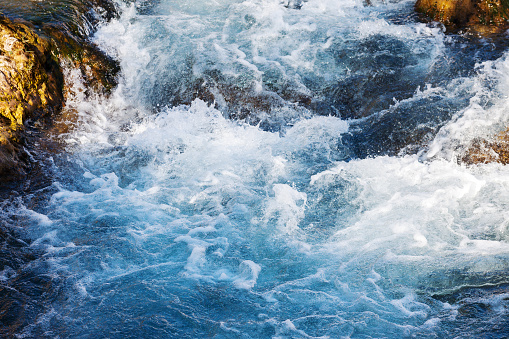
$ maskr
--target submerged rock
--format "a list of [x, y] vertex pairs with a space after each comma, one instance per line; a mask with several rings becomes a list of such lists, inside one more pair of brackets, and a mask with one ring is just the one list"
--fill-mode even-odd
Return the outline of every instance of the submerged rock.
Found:
[[[444, 24], [448, 29], [455, 30], [464, 29], [468, 31], [482, 35], [497, 33], [501, 33], [509, 28], [508, 20], [509, 18], [509, 3], [505, 0], [417, 0], [415, 7], [417, 11], [424, 14], [428, 17]], [[509, 128], [507, 130], [496, 135], [491, 140], [483, 139], [475, 139], [468, 147], [464, 154], [460, 158], [458, 162], [471, 165], [474, 164], [496, 162], [504, 164], [509, 164]], [[507, 39], [500, 34], [491, 36], [499, 37], [503, 40]]]
[[509, 5], [506, 1], [500, 0], [417, 0], [415, 7], [417, 11], [424, 14], [433, 20], [441, 22], [450, 29], [469, 29], [479, 33], [491, 33], [500, 32], [508, 27], [507, 20], [509, 17]]

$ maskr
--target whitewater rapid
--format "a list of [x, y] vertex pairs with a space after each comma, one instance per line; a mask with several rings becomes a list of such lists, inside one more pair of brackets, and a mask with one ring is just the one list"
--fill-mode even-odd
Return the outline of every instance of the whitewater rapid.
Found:
[[109, 98], [87, 95], [76, 71], [68, 68], [65, 81], [73, 88], [65, 106], [79, 117], [69, 133], [53, 137], [64, 145], [66, 152], [53, 155], [54, 181], [34, 196], [43, 195], [45, 204], [3, 202], [3, 220], [20, 220], [24, 242], [39, 256], [21, 269], [3, 268], [0, 283], [13, 285], [27, 275], [51, 280], [51, 290], [29, 299], [39, 310], [18, 333], [18, 337], [87, 337], [340, 338], [473, 337], [483, 334], [501, 337], [507, 335], [508, 280], [509, 170], [499, 163], [467, 166], [458, 162], [470, 141], [504, 130], [508, 100], [505, 90], [509, 72], [508, 54], [481, 40], [473, 44], [466, 37], [446, 35], [440, 27], [416, 21], [411, 1], [376, 3], [368, 8], [360, 1], [313, 0], [287, 3], [276, 0], [171, 1], [120, 3], [122, 16], [100, 26], [93, 41], [121, 62], [121, 83]]

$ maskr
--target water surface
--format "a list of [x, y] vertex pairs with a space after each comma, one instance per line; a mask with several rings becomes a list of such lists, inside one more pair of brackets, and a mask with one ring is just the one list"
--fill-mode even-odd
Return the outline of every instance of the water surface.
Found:
[[44, 167], [52, 174], [48, 184], [34, 188], [27, 194], [14, 192], [2, 202], [3, 269], [0, 276], [3, 292], [3, 333], [23, 337], [147, 337], [282, 338], [507, 337], [507, 306], [509, 171], [500, 164], [466, 166], [457, 162], [470, 141], [505, 129], [509, 62], [503, 41], [444, 34], [440, 27], [417, 21], [410, 1], [376, 3], [368, 7], [360, 1], [311, 0], [291, 3], [272, 0], [160, 1], [119, 2], [122, 16], [100, 26], [92, 39], [103, 49], [120, 61], [123, 70], [119, 85], [110, 98], [84, 96], [77, 70], [67, 69], [67, 82], [75, 88], [66, 108], [78, 111], [79, 123], [68, 133], [53, 137], [64, 145], [65, 151], [47, 157]]

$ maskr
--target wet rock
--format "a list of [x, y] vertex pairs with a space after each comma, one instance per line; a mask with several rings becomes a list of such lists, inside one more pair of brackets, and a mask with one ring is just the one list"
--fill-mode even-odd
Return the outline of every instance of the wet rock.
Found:
[[461, 159], [461, 162], [468, 164], [473, 164], [497, 162], [501, 163], [505, 165], [509, 164], [509, 128], [495, 136], [494, 140], [490, 141], [483, 139], [474, 140], [467, 151]]
[[282, 3], [286, 8], [295, 9], [301, 9], [303, 5], [304, 2], [307, 2], [307, 0], [286, 0], [282, 1]]
[[48, 40], [41, 37], [35, 33], [34, 28], [25, 22], [11, 22], [8, 18], [0, 18], [0, 115], [8, 120], [12, 129], [17, 130], [28, 119], [43, 115], [51, 111], [56, 111], [61, 107], [63, 99], [62, 92], [63, 78], [61, 70], [58, 64], [52, 57], [50, 44]]
[[501, 0], [417, 0], [415, 7], [418, 12], [422, 13], [433, 20], [441, 22], [450, 29], [468, 29], [481, 34], [500, 32], [508, 27], [507, 20], [509, 17], [509, 4]]
[[[91, 0], [79, 2], [62, 1], [57, 3], [49, 2], [36, 2], [23, 0], [14, 2], [0, 0], [0, 181], [18, 177], [30, 167], [32, 145], [37, 138], [27, 137], [28, 134], [36, 134], [50, 125], [65, 103], [64, 79], [61, 65], [69, 65], [81, 70], [88, 92], [107, 94], [116, 84], [116, 75], [120, 69], [119, 64], [87, 39], [87, 34], [90, 34], [94, 20], [107, 19], [116, 15], [115, 8], [109, 0]], [[1, 13], [8, 13], [12, 18], [5, 17]], [[30, 22], [19, 17], [30, 17]]]
[[9, 126], [0, 122], [0, 177], [1, 181], [9, 181], [17, 177], [25, 172], [26, 163], [25, 158], [26, 153], [23, 153], [20, 146], [18, 133], [11, 130], [10, 126]]
[[93, 31], [98, 22], [111, 19], [119, 15], [114, 4], [111, 0], [47, 0], [43, 1], [23, 0], [0, 0], [0, 11], [6, 16], [12, 19], [22, 19], [30, 22], [37, 27], [44, 24], [63, 24], [67, 26], [74, 35], [78, 35], [85, 39]]
[[2, 178], [24, 172], [26, 154], [22, 152], [23, 131], [25, 123], [30, 120], [36, 121], [56, 112], [61, 108], [63, 101], [62, 89], [63, 83], [63, 77], [60, 67], [52, 55], [50, 42], [36, 33], [33, 26], [27, 22], [18, 21], [14, 22], [4, 17], [0, 17], [0, 172]]
[[57, 57], [60, 64], [69, 62], [73, 66], [81, 70], [84, 76], [86, 84], [91, 86], [95, 90], [108, 91], [116, 85], [115, 76], [119, 69], [118, 64], [87, 39], [93, 33], [98, 23], [102, 21], [107, 21], [118, 16], [118, 12], [112, 0], [61, 0], [57, 1], [7, 0], [0, 0], [0, 12], [11, 18], [26, 20], [32, 24], [38, 34], [49, 42], [53, 54]]
[[116, 77], [120, 69], [118, 62], [103, 52], [94, 44], [79, 36], [72, 33], [65, 25], [52, 24], [42, 25], [42, 30], [51, 42], [52, 48], [58, 56], [60, 63], [70, 62], [73, 67], [81, 71], [85, 84], [89, 90], [97, 93], [108, 94], [112, 88], [116, 86], [117, 82]]

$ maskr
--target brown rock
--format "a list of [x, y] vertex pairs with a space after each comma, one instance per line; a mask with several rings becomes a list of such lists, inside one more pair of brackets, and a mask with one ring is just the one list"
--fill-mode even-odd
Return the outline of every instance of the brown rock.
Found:
[[0, 177], [0, 181], [7, 181], [25, 173], [26, 161], [24, 159], [27, 153], [21, 152], [19, 143], [15, 140], [19, 140], [19, 136], [17, 132], [11, 130], [9, 126], [0, 123]]
[[61, 70], [57, 62], [52, 56], [50, 43], [47, 39], [40, 37], [30, 23], [22, 21], [13, 22], [4, 17], [0, 17], [0, 179], [6, 179], [24, 173], [27, 165], [27, 155], [22, 146], [24, 138], [23, 132], [25, 123], [29, 120], [36, 121], [60, 109], [63, 102], [62, 88], [63, 84], [63, 78]]
[[[89, 91], [107, 94], [116, 84], [116, 75], [120, 69], [118, 63], [101, 51], [81, 34], [78, 26], [61, 22], [41, 23], [37, 26], [21, 19], [10, 20], [0, 14], [0, 181], [23, 174], [28, 167], [30, 157], [24, 148], [33, 149], [30, 145], [35, 139], [26, 134], [35, 127], [40, 131], [49, 127], [54, 121], [55, 113], [60, 112], [64, 102], [64, 80], [60, 64], [69, 64], [81, 70], [84, 79]], [[110, 4], [108, 0], [90, 0], [92, 4]]]
[[493, 141], [482, 139], [475, 140], [461, 159], [462, 162], [468, 164], [473, 164], [497, 162], [504, 164], [504, 165], [509, 164], [509, 129], [496, 135]]
[[27, 20], [38, 27], [42, 24], [63, 24], [67, 26], [74, 35], [78, 35], [84, 38], [93, 31], [94, 27], [99, 21], [106, 20], [110, 20], [118, 15], [115, 5], [112, 0], [82, 0], [78, 1], [60, 0], [56, 1], [52, 0], [39, 1], [33, 0], [0, 0], [0, 11], [6, 16], [12, 19], [17, 18]]
[[6, 18], [0, 17], [0, 115], [9, 120], [11, 128], [15, 130], [19, 129], [27, 119], [40, 117], [61, 107], [63, 100], [62, 92], [63, 78], [60, 68], [52, 57], [49, 41], [36, 34], [33, 27], [28, 22], [12, 22]]
[[501, 32], [508, 27], [507, 20], [509, 17], [508, 5], [505, 1], [499, 0], [417, 0], [415, 5], [416, 11], [422, 13], [433, 20], [441, 22], [449, 29], [467, 29], [479, 33], [484, 34]]

